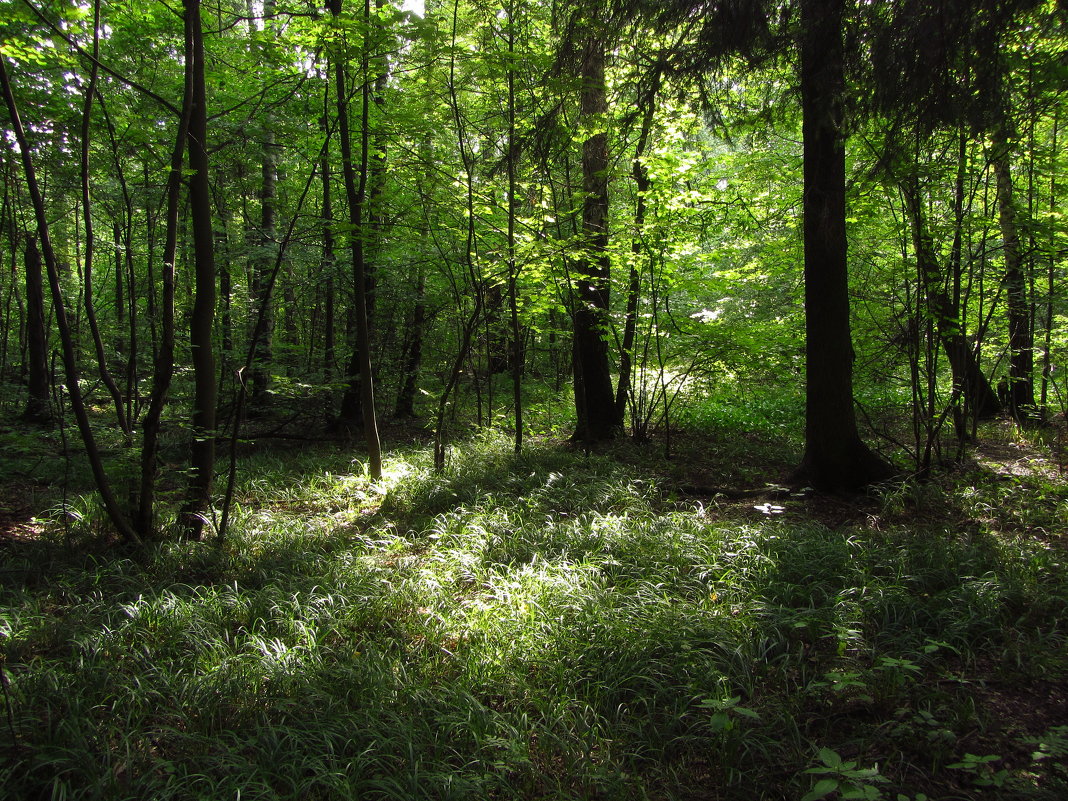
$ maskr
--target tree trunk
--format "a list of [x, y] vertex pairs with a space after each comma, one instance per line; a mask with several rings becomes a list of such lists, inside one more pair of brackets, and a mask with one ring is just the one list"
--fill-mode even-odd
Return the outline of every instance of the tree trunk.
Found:
[[[336, 353], [335, 330], [335, 284], [334, 275], [336, 267], [336, 261], [334, 241], [334, 227], [332, 203], [332, 184], [330, 160], [329, 135], [330, 130], [325, 109], [321, 124], [326, 141], [321, 165], [323, 238], [323, 269], [325, 273], [325, 306], [323, 367], [324, 379], [330, 380], [335, 369]], [[329, 82], [327, 82], [325, 105], [329, 105]]]
[[993, 149], [991, 163], [996, 177], [1000, 228], [1002, 233], [1010, 350], [1009, 359], [1008, 394], [1009, 408], [1015, 418], [1021, 421], [1033, 418], [1035, 413], [1033, 370], [1033, 343], [1031, 314], [1015, 209], [1011, 171], [1009, 142], [1003, 128], [999, 127], [993, 134]]
[[943, 289], [944, 279], [927, 225], [917, 177], [912, 175], [902, 182], [901, 188], [910, 222], [911, 233], [919, 274], [926, 297], [927, 311], [935, 323], [938, 337], [950, 362], [954, 385], [963, 393], [965, 404], [978, 418], [990, 418], [1000, 413], [1001, 405], [964, 334], [959, 309]]
[[842, 28], [843, 0], [801, 0], [801, 91], [804, 161], [803, 225], [806, 327], [806, 408], [805, 451], [795, 478], [822, 490], [852, 490], [890, 476], [892, 469], [861, 441], [857, 427], [852, 392], [852, 367], [854, 356], [851, 341], [848, 285], [845, 192], [845, 155], [842, 106], [844, 87]]
[[646, 196], [651, 186], [648, 170], [643, 161], [651, 129], [655, 107], [655, 99], [660, 85], [660, 74], [658, 70], [653, 76], [653, 85], [647, 96], [640, 98], [637, 106], [643, 110], [642, 124], [632, 163], [632, 176], [635, 182], [636, 202], [634, 221], [635, 232], [631, 247], [631, 264], [629, 275], [623, 337], [620, 349], [620, 365], [615, 404], [617, 416], [621, 423], [625, 419], [626, 406], [632, 390], [631, 380], [637, 325], [637, 315], [641, 284], [641, 262], [644, 249], [644, 231], [646, 212]]
[[51, 425], [53, 420], [49, 402], [50, 379], [48, 365], [43, 284], [41, 256], [35, 238], [27, 236], [25, 256], [25, 275], [27, 310], [26, 332], [28, 356], [28, 397], [23, 419], [41, 425]]
[[[606, 132], [599, 131], [584, 141], [582, 156], [583, 188], [582, 219], [583, 251], [575, 266], [577, 289], [574, 296], [573, 331], [574, 386], [577, 423], [572, 440], [595, 441], [613, 438], [623, 422], [617, 412], [611, 379], [606, 338], [610, 325], [609, 312], [608, 195], [609, 162]], [[591, 32], [586, 42], [581, 65], [580, 124], [595, 126], [605, 119], [608, 110], [605, 77], [605, 45], [599, 34]]]
[[99, 0], [94, 3], [94, 40], [93, 44], [94, 58], [86, 90], [82, 113], [80, 152], [80, 172], [81, 196], [85, 236], [85, 248], [83, 262], [83, 301], [85, 314], [93, 343], [97, 362], [98, 375], [111, 396], [114, 405], [117, 423], [127, 440], [127, 444], [131, 444], [132, 432], [121, 391], [108, 366], [106, 351], [96, 315], [93, 279], [95, 251], [95, 233], [92, 214], [92, 204], [90, 188], [90, 145], [91, 115], [98, 74], [97, 55], [99, 51]]
[[[1044, 341], [1040, 397], [1040, 405], [1044, 417], [1050, 413], [1047, 404], [1049, 386], [1051, 382], [1053, 369], [1052, 354], [1052, 341], [1057, 278], [1057, 258], [1055, 252], [1051, 249], [1047, 256], [1046, 285], [1046, 296], [1044, 308]], [[1051, 218], [1056, 214], [1058, 199], [1057, 170], [1058, 138], [1060, 122], [1060, 109], [1055, 112], [1052, 129], [1051, 166], [1049, 177], [1048, 211]]]
[[[509, 60], [507, 69], [508, 123], [507, 179], [508, 187], [507, 251], [509, 304], [511, 323], [511, 364], [515, 431], [514, 438], [514, 453], [522, 453], [524, 431], [522, 393], [523, 357], [519, 318], [517, 290], [518, 268], [516, 256], [516, 176], [519, 151], [516, 136], [515, 58], [516, 14], [516, 2], [510, 0], [508, 7], [508, 46]], [[490, 379], [492, 387], [492, 373]]]
[[[193, 98], [192, 84], [193, 78], [191, 61], [186, 59], [182, 108], [170, 161], [170, 169], [166, 187], [165, 236], [161, 269], [161, 287], [160, 342], [154, 355], [152, 388], [148, 408], [142, 421], [141, 471], [139, 504], [135, 524], [140, 535], [147, 538], [154, 535], [156, 527], [155, 489], [158, 470], [159, 436], [162, 418], [174, 372], [175, 344], [174, 300], [175, 296], [175, 270], [184, 155], [187, 145]], [[187, 53], [192, 51], [192, 29], [187, 16], [185, 27], [185, 48]], [[150, 263], [154, 251], [150, 249]]]
[[253, 322], [262, 316], [265, 323], [255, 343], [255, 356], [251, 373], [251, 387], [250, 406], [260, 407], [267, 403], [274, 323], [271, 299], [265, 290], [266, 278], [272, 267], [276, 236], [276, 212], [275, 203], [277, 176], [274, 136], [269, 115], [263, 133], [260, 194], [261, 210], [259, 230], [256, 239], [256, 253], [253, 264], [251, 293], [255, 305], [252, 316]]
[[[369, 109], [370, 99], [368, 67], [369, 59], [368, 48], [365, 42], [361, 58], [362, 102], [360, 170], [358, 185], [352, 158], [349, 128], [344, 58], [339, 54], [335, 64], [338, 124], [346, 189], [349, 202], [350, 229], [349, 236], [353, 262], [354, 310], [356, 333], [356, 345], [349, 373], [350, 382], [358, 376], [364, 435], [368, 451], [368, 467], [371, 478], [378, 480], [382, 474], [381, 448], [375, 411], [369, 335], [365, 254], [365, 239], [368, 233], [365, 229], [364, 218], [367, 188], [369, 147]], [[342, 0], [330, 0], [330, 11], [335, 17], [341, 14]], [[371, 20], [369, 0], [364, 1], [364, 20], [369, 29]]]
[[192, 65], [192, 102], [188, 136], [190, 213], [194, 251], [195, 294], [190, 323], [190, 339], [194, 377], [191, 460], [192, 474], [182, 517], [184, 530], [189, 538], [200, 539], [204, 534], [205, 517], [210, 510], [214, 476], [215, 454], [217, 386], [215, 372], [215, 357], [212, 338], [216, 295], [208, 152], [206, 145], [207, 126], [204, 54], [199, 0], [184, 0], [186, 24], [190, 26], [191, 50], [185, 55]]
[[48, 275], [56, 321], [59, 333], [69, 398], [86, 454], [102, 504], [109, 519], [123, 538], [133, 542], [139, 542], [139, 538], [115, 498], [100, 455], [80, 390], [79, 375], [72, 332], [68, 319], [60, 282], [59, 265], [52, 245], [44, 202], [36, 176], [31, 149], [22, 124], [14, 94], [7, 71], [5, 58], [0, 58], [0, 92], [9, 111], [10, 122], [21, 157], [26, 184], [31, 197], [38, 236]]

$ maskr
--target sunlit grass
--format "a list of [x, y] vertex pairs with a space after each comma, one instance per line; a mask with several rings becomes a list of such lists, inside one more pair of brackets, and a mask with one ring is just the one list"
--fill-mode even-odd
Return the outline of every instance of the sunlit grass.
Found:
[[[1021, 681], [1063, 672], [1068, 585], [1061, 552], [1034, 541], [1001, 538], [978, 525], [967, 529], [851, 525], [840, 530], [797, 520], [713, 521], [700, 504], [679, 502], [654, 475], [609, 458], [541, 446], [514, 457], [508, 437], [484, 435], [453, 446], [445, 473], [435, 474], [423, 449], [390, 454], [382, 483], [371, 483], [359, 459], [338, 450], [259, 455], [242, 463], [233, 528], [225, 544], [165, 542], [147, 554], [80, 551], [39, 543], [33, 557], [5, 550], [0, 638], [15, 727], [0, 738], [17, 744], [0, 769], [0, 796], [112, 798], [733, 798], [798, 798], [810, 789], [818, 749], [828, 747], [884, 766], [887, 794], [926, 791], [968, 750], [985, 719], [971, 696], [977, 675]], [[1053, 766], [1040, 779], [1018, 779], [1019, 798], [1057, 784]], [[947, 487], [942, 501], [965, 510], [965, 493]]]

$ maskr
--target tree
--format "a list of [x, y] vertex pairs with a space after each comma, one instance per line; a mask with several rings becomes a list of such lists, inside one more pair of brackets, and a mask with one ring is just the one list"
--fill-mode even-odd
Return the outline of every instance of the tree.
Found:
[[215, 459], [217, 386], [216, 380], [213, 329], [216, 296], [213, 229], [209, 174], [204, 51], [200, 0], [184, 0], [185, 24], [188, 30], [186, 58], [191, 65], [191, 109], [187, 140], [190, 170], [189, 193], [195, 272], [195, 295], [190, 321], [190, 341], [194, 374], [191, 457], [192, 472], [186, 502], [182, 511], [183, 527], [189, 538], [199, 539], [203, 534], [207, 514], [211, 506]]
[[609, 174], [608, 132], [604, 129], [608, 108], [605, 75], [605, 42], [596, 17], [583, 23], [577, 38], [581, 51], [579, 64], [580, 94], [579, 129], [590, 132], [582, 145], [582, 185], [580, 254], [573, 263], [573, 361], [576, 415], [576, 429], [572, 438], [577, 441], [594, 441], [611, 439], [622, 425], [622, 415], [615, 402], [608, 358], [607, 336], [609, 329], [610, 256], [608, 252]]
[[997, 182], [998, 209], [1005, 269], [1006, 300], [1009, 334], [1008, 404], [1014, 417], [1021, 421], [1035, 417], [1033, 335], [1031, 305], [1019, 231], [1010, 158], [1010, 146], [1005, 128], [1007, 122], [1002, 111], [1002, 120], [996, 124], [992, 137], [991, 163]]
[[795, 478], [823, 490], [851, 490], [891, 476], [891, 467], [863, 444], [857, 427], [852, 386], [853, 351], [850, 330], [850, 310], [847, 259], [845, 159], [843, 107], [845, 85], [843, 42], [843, 0], [801, 0], [801, 55], [800, 78], [804, 156], [803, 234], [806, 329], [806, 403], [805, 450]]
[[28, 366], [27, 373], [28, 401], [23, 416], [27, 421], [42, 425], [50, 425], [53, 421], [49, 399], [50, 377], [47, 361], [47, 348], [41, 256], [35, 236], [26, 237], [25, 253], [26, 329]]
[[965, 337], [959, 301], [947, 294], [943, 287], [945, 279], [927, 222], [918, 178], [914, 172], [902, 180], [900, 187], [909, 221], [917, 267], [925, 295], [927, 311], [934, 321], [938, 337], [950, 363], [954, 385], [961, 392], [967, 408], [980, 418], [995, 416], [1001, 409], [1001, 405], [975, 354]]
[[[368, 470], [373, 479], [382, 477], [382, 461], [375, 406], [367, 307], [367, 288], [365, 255], [367, 231], [364, 218], [367, 193], [369, 158], [370, 77], [369, 72], [369, 48], [367, 39], [371, 24], [370, 1], [364, 0], [363, 18], [364, 34], [361, 52], [361, 124], [359, 174], [358, 179], [352, 155], [348, 111], [348, 93], [344, 53], [338, 53], [334, 62], [338, 127], [350, 221], [349, 239], [352, 256], [356, 331], [356, 347], [352, 364], [357, 370], [350, 369], [350, 380], [359, 375], [363, 430], [368, 452]], [[329, 8], [336, 22], [341, 17], [342, 0], [331, 0]]]
[[0, 90], [9, 114], [15, 141], [20, 152], [26, 184], [31, 197], [37, 232], [47, 271], [61, 346], [69, 399], [101, 501], [110, 520], [123, 537], [132, 542], [138, 542], [139, 538], [116, 499], [96, 442], [80, 387], [80, 375], [71, 327], [68, 319], [61, 286], [58, 262], [51, 240], [49, 223], [33, 160], [33, 152], [21, 120], [13, 88], [6, 68], [6, 54], [0, 53]]

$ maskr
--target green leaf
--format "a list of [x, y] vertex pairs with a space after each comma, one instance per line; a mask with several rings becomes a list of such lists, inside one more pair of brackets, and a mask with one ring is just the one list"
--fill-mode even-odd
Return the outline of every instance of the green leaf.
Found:
[[825, 797], [838, 789], [839, 785], [838, 779], [820, 779], [807, 794], [803, 796], [801, 801], [814, 801]]
[[842, 765], [842, 757], [833, 750], [829, 748], [821, 748], [819, 754], [819, 759], [827, 766], [833, 768], [837, 768]]

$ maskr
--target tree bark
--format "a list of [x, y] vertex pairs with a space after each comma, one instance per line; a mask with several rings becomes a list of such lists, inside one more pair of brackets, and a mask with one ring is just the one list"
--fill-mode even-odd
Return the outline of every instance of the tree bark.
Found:
[[[350, 381], [358, 375], [364, 435], [368, 451], [368, 471], [375, 481], [382, 476], [381, 445], [377, 428], [368, 323], [365, 248], [366, 230], [364, 220], [367, 189], [369, 146], [369, 118], [370, 88], [368, 70], [369, 59], [368, 48], [365, 42], [361, 58], [362, 102], [360, 169], [358, 184], [352, 157], [349, 127], [344, 58], [340, 53], [335, 63], [337, 113], [345, 182], [349, 203], [350, 228], [349, 235], [353, 266], [355, 328], [357, 340], [349, 375]], [[342, 0], [330, 0], [330, 11], [335, 17], [341, 14]], [[370, 27], [370, 2], [364, 0], [364, 22]]]
[[194, 377], [191, 460], [192, 474], [182, 517], [183, 527], [187, 536], [196, 540], [203, 536], [206, 516], [210, 510], [214, 475], [215, 455], [217, 386], [215, 372], [215, 356], [212, 338], [216, 295], [208, 152], [206, 147], [207, 127], [204, 52], [199, 0], [184, 0], [186, 24], [191, 26], [189, 39], [191, 47], [185, 56], [192, 64], [192, 103], [187, 141], [190, 167], [189, 188], [190, 212], [194, 253], [195, 295], [190, 322], [190, 339]]
[[646, 212], [646, 196], [651, 186], [648, 170], [643, 161], [652, 125], [656, 98], [660, 83], [660, 74], [658, 70], [653, 76], [653, 85], [646, 96], [639, 98], [638, 105], [643, 112], [642, 124], [632, 163], [632, 176], [635, 183], [636, 201], [634, 220], [635, 231], [631, 246], [631, 264], [629, 275], [623, 336], [620, 349], [619, 379], [616, 392], [616, 414], [621, 423], [625, 418], [626, 406], [632, 391], [631, 381], [637, 325], [637, 315], [641, 286], [641, 263], [644, 250], [644, 232]]
[[4, 58], [0, 58], [0, 91], [7, 106], [16, 143], [20, 152], [26, 184], [31, 197], [36, 225], [50, 286], [56, 322], [59, 332], [69, 398], [86, 454], [102, 504], [109, 519], [123, 538], [133, 542], [141, 542], [115, 497], [100, 455], [80, 390], [79, 373], [73, 339], [60, 282], [59, 265], [52, 245], [43, 197], [36, 176], [31, 149], [23, 127]]
[[[254, 343], [254, 359], [251, 371], [251, 393], [248, 404], [253, 408], [263, 407], [268, 401], [268, 391], [273, 353], [274, 311], [271, 296], [266, 290], [267, 276], [272, 268], [276, 243], [277, 148], [275, 141], [273, 114], [268, 110], [264, 117], [261, 130], [261, 182], [259, 191], [260, 209], [260, 225], [255, 237], [256, 251], [253, 259], [250, 292], [253, 302], [249, 333], [251, 337], [259, 319], [265, 321]], [[247, 1], [252, 50], [262, 59], [265, 55], [265, 47], [262, 39], [257, 39], [253, 2]], [[268, 19], [273, 12], [274, 0], [264, 0], [262, 6], [264, 35], [269, 33]]]
[[[159, 346], [154, 354], [152, 387], [148, 407], [141, 424], [142, 432], [141, 465], [139, 504], [135, 521], [136, 528], [142, 537], [154, 536], [156, 529], [155, 493], [159, 455], [159, 437], [162, 417], [173, 377], [175, 356], [175, 325], [174, 310], [175, 288], [175, 261], [177, 253], [178, 228], [184, 159], [192, 111], [193, 93], [192, 62], [187, 58], [185, 65], [183, 98], [166, 188], [165, 235], [161, 269], [160, 318], [160, 337]], [[192, 52], [191, 27], [188, 17], [185, 26], [186, 52]]]
[[28, 374], [28, 397], [23, 419], [36, 424], [51, 425], [53, 421], [49, 400], [50, 379], [48, 365], [42, 268], [41, 257], [35, 237], [27, 237], [25, 255], [25, 279], [27, 314], [26, 326]]
[[[575, 266], [577, 288], [574, 294], [573, 335], [574, 384], [577, 424], [572, 439], [578, 441], [596, 441], [614, 438], [623, 421], [617, 412], [611, 379], [606, 338], [609, 327], [609, 277], [610, 261], [608, 252], [609, 162], [606, 131], [597, 131], [584, 142], [582, 154], [583, 189], [582, 218], [582, 253]], [[605, 77], [605, 45], [599, 34], [591, 31], [585, 43], [580, 70], [581, 79], [580, 122], [594, 127], [603, 122], [608, 110]]]
[[1000, 413], [1001, 405], [964, 334], [959, 309], [943, 289], [944, 278], [927, 225], [917, 177], [912, 174], [900, 184], [910, 222], [911, 235], [919, 273], [926, 297], [927, 311], [934, 320], [938, 337], [950, 363], [954, 384], [963, 394], [966, 406], [979, 418], [990, 418]]
[[86, 89], [82, 113], [80, 152], [80, 176], [85, 245], [83, 264], [83, 305], [96, 356], [98, 375], [111, 396], [114, 405], [117, 423], [127, 439], [127, 444], [131, 444], [132, 432], [127, 416], [122, 393], [108, 366], [107, 357], [96, 314], [93, 282], [95, 250], [95, 234], [92, 212], [92, 202], [90, 188], [90, 139], [92, 106], [98, 77], [97, 56], [99, 49], [99, 0], [94, 3], [94, 26], [93, 59], [89, 80]]
[[[509, 60], [507, 69], [508, 123], [507, 180], [508, 201], [507, 238], [508, 288], [511, 329], [511, 365], [515, 430], [514, 437], [514, 451], [517, 455], [522, 452], [524, 432], [522, 392], [523, 353], [519, 318], [517, 285], [518, 279], [518, 267], [516, 255], [516, 176], [519, 151], [516, 136], [515, 51], [516, 23], [516, 3], [511, 0], [508, 4], [508, 27], [507, 31]], [[491, 373], [490, 386], [493, 379]]]
[[[330, 129], [325, 108], [320, 124], [326, 139], [323, 157], [321, 161], [323, 240], [323, 269], [325, 273], [325, 319], [323, 324], [324, 334], [323, 368], [324, 378], [329, 381], [335, 369], [336, 353], [335, 328], [336, 321], [335, 304], [335, 280], [336, 260], [334, 240], [334, 226], [332, 200], [332, 181], [330, 161], [329, 134]], [[329, 82], [327, 81], [324, 102], [327, 107], [329, 103]]]
[[822, 490], [853, 490], [890, 476], [891, 468], [862, 442], [857, 428], [852, 390], [852, 367], [854, 356], [851, 342], [848, 286], [845, 187], [845, 146], [843, 128], [844, 61], [842, 24], [843, 0], [801, 0], [801, 94], [804, 159], [803, 225], [806, 328], [806, 407], [805, 452], [794, 478]]
[[1010, 350], [1009, 359], [1008, 394], [1009, 408], [1015, 418], [1021, 421], [1035, 417], [1033, 339], [1031, 321], [1031, 311], [1020, 243], [1011, 171], [1009, 142], [1003, 127], [998, 127], [993, 134], [993, 149], [991, 163], [996, 177], [1000, 228], [1002, 235]]

